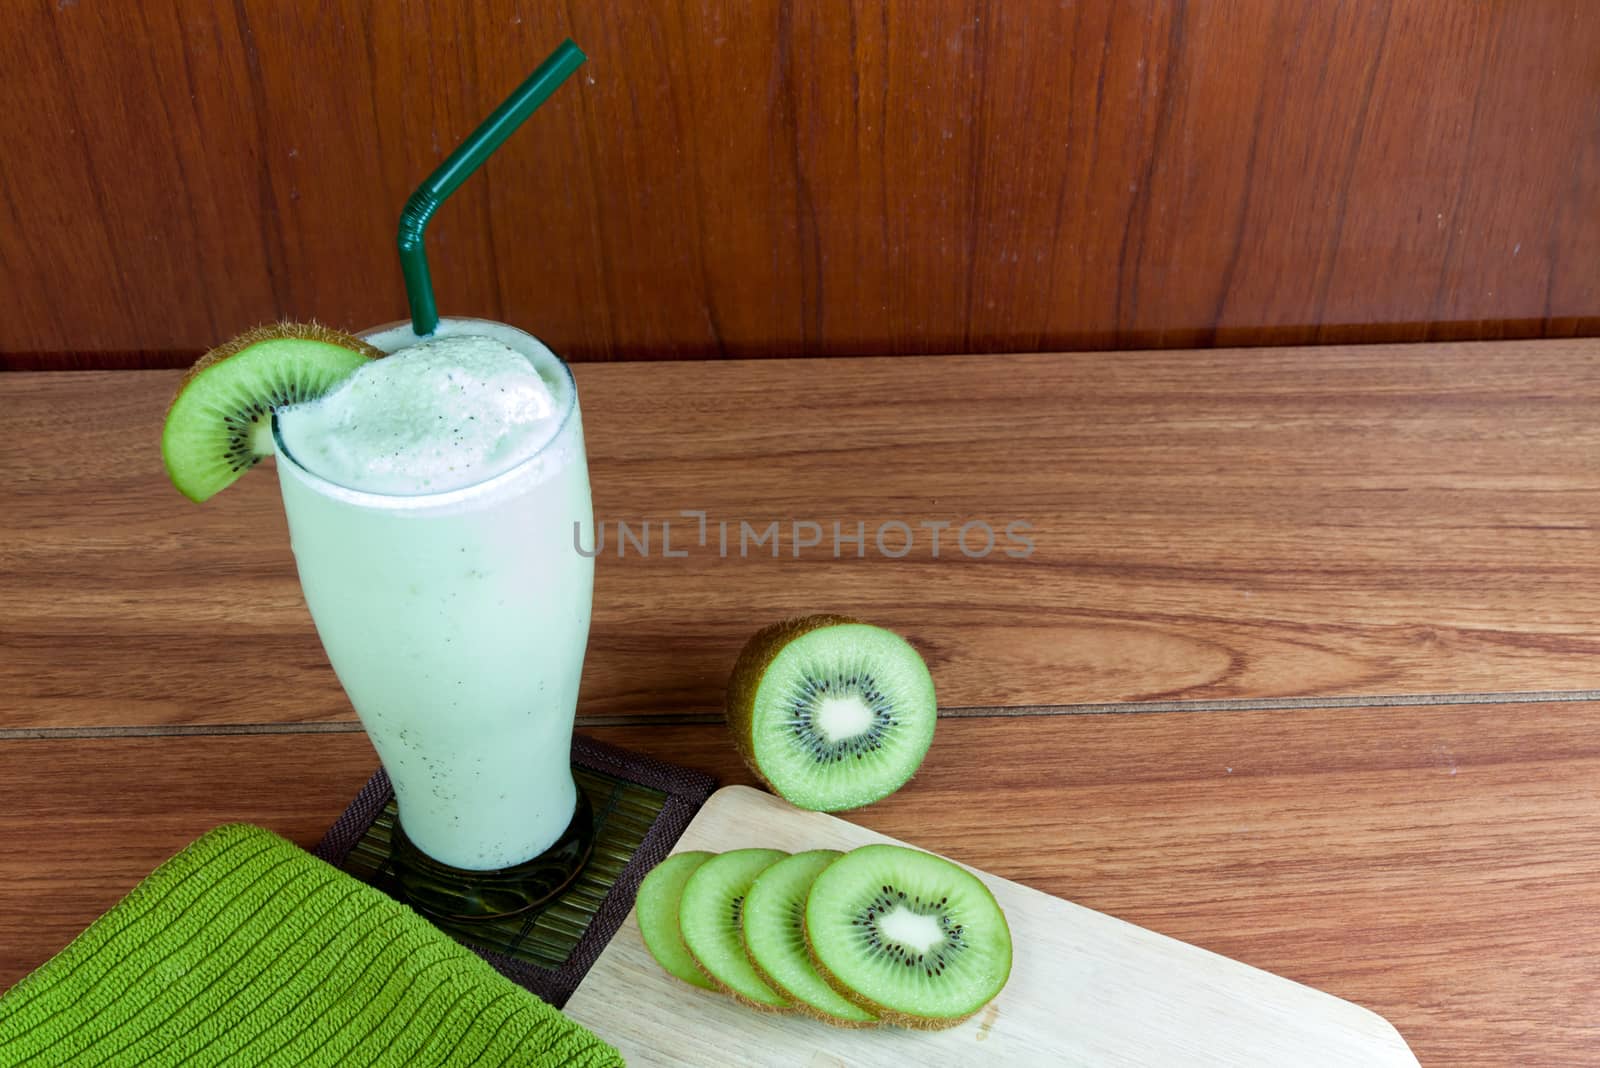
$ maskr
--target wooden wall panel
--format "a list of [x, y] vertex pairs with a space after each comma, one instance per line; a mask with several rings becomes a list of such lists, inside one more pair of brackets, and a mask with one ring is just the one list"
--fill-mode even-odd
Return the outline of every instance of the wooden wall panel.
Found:
[[576, 358], [1029, 350], [1586, 334], [1600, 327], [1600, 8], [1588, 0], [1361, 0], [983, 2], [679, 0], [557, 5], [526, 0], [17, 2], [0, 37], [0, 365], [77, 367], [175, 363], [255, 320], [295, 316], [360, 327], [404, 313], [392, 233], [405, 194], [534, 63], [569, 34], [592, 60], [436, 219], [429, 239], [443, 309], [517, 321]]

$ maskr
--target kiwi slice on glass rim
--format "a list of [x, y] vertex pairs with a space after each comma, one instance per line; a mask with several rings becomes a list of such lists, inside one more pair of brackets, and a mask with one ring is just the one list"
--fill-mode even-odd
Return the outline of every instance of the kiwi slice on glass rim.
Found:
[[746, 952], [757, 973], [774, 989], [789, 997], [800, 1012], [838, 1027], [855, 1028], [875, 1026], [878, 1018], [837, 993], [818, 973], [807, 954], [804, 930], [804, 913], [808, 893], [817, 875], [842, 855], [838, 850], [820, 849], [796, 854], [778, 861], [758, 875], [743, 901], [742, 928]]
[[317, 324], [282, 323], [257, 327], [208, 352], [186, 373], [167, 412], [161, 442], [164, 465], [171, 481], [186, 496], [197, 502], [210, 498], [274, 450], [271, 432], [271, 413], [278, 408], [318, 398], [369, 360], [385, 353], [358, 338]]
[[785, 1012], [791, 1009], [790, 1001], [765, 982], [756, 972], [744, 950], [742, 934], [742, 905], [755, 877], [788, 854], [774, 849], [740, 849], [718, 854], [700, 865], [689, 877], [684, 885], [679, 908], [679, 923], [685, 945], [713, 985], [742, 1004], [761, 1011]]
[[1012, 967], [1012, 938], [1004, 914], [989, 889], [968, 870], [935, 855], [895, 845], [870, 845], [853, 850], [824, 868], [811, 885], [805, 908], [805, 933], [809, 955], [823, 978], [843, 996], [891, 1025], [930, 1030], [952, 1027], [975, 1013], [1002, 991]]
[[651, 870], [640, 885], [636, 899], [636, 915], [642, 939], [651, 955], [670, 975], [703, 989], [717, 989], [698, 965], [685, 944], [679, 923], [679, 910], [683, 889], [690, 876], [714, 855], [705, 851], [686, 851], [671, 855]]
[[815, 615], [771, 625], [754, 635], [741, 652], [729, 683], [726, 716], [737, 747], [753, 774], [798, 808], [835, 812], [864, 806], [895, 792], [916, 772], [932, 741], [937, 714], [934, 686], [926, 665], [913, 647], [893, 632], [843, 616]]

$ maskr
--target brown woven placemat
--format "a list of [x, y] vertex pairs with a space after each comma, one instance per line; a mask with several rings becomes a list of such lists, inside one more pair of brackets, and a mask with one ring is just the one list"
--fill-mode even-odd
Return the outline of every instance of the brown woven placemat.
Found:
[[[717, 784], [712, 776], [574, 735], [571, 758], [578, 786], [587, 794], [595, 814], [596, 836], [592, 857], [572, 886], [547, 905], [494, 923], [456, 924], [434, 920], [435, 924], [512, 980], [560, 1009], [564, 1005], [626, 917], [643, 876], [668, 853]], [[392, 786], [380, 767], [314, 850], [313, 854], [397, 899], [406, 901], [393, 875], [388, 849], [396, 811]]]

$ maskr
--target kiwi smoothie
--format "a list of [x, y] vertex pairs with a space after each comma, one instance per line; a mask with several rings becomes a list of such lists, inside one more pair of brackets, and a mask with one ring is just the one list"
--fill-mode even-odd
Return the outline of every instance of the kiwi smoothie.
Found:
[[405, 322], [363, 336], [389, 357], [369, 362], [322, 398], [278, 410], [273, 425], [281, 490], [304, 594], [325, 649], [394, 785], [403, 832], [425, 855], [452, 867], [486, 872], [516, 866], [550, 849], [574, 817], [577, 796], [568, 758], [591, 610], [593, 561], [574, 550], [574, 523], [592, 528], [592, 510], [578, 398], [570, 370], [538, 340], [503, 323], [447, 318], [424, 340]]

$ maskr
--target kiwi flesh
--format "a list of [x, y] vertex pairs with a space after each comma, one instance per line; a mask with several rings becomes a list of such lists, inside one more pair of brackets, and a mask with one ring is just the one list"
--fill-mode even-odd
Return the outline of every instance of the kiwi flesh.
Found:
[[989, 889], [972, 873], [941, 857], [900, 846], [874, 845], [855, 849], [825, 867], [815, 879], [805, 902], [806, 947], [818, 971], [842, 996], [893, 1025], [930, 1030], [952, 1027], [977, 1012], [1000, 992], [1010, 975], [1013, 943], [1004, 914]]
[[891, 794], [907, 782], [924, 758], [933, 738], [938, 713], [933, 682], [919, 653], [898, 634], [839, 615], [815, 615], [774, 624], [756, 633], [742, 650], [730, 679], [726, 708], [727, 723], [743, 759], [757, 777], [796, 807], [819, 811], [838, 811], [864, 806]]
[[836, 1026], [854, 1028], [874, 1026], [878, 1018], [840, 995], [820, 977], [807, 954], [804, 933], [804, 912], [807, 895], [816, 875], [843, 854], [835, 850], [822, 849], [799, 853], [781, 860], [761, 872], [746, 895], [742, 912], [742, 928], [746, 952], [757, 974], [774, 989], [787, 996], [801, 1013]]
[[270, 416], [277, 408], [318, 398], [369, 360], [383, 356], [382, 351], [355, 337], [317, 324], [282, 323], [257, 327], [206, 353], [185, 375], [166, 415], [162, 438], [163, 461], [171, 482], [187, 497], [198, 502], [208, 499], [273, 451]]
[[679, 909], [684, 885], [692, 874], [714, 854], [703, 851], [687, 851], [671, 855], [651, 870], [640, 885], [636, 898], [636, 917], [645, 946], [655, 960], [670, 974], [692, 985], [709, 990], [716, 989], [697, 964], [685, 944], [679, 924]]
[[774, 849], [739, 849], [716, 855], [699, 866], [684, 884], [679, 910], [679, 924], [686, 947], [711, 983], [740, 1003], [760, 1011], [788, 1012], [792, 1004], [758, 975], [745, 953], [742, 934], [742, 908], [745, 897], [758, 874], [788, 854]]

